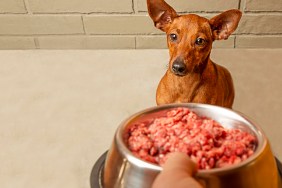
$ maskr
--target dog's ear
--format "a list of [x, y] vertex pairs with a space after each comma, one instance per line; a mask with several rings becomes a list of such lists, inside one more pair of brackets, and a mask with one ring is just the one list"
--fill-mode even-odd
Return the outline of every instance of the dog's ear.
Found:
[[232, 9], [234, 10], [229, 10], [222, 13], [216, 16], [209, 20], [209, 24], [210, 23], [213, 35], [213, 39], [216, 40], [227, 39], [236, 29], [240, 20], [242, 15], [241, 11], [240, 11], [236, 9]]
[[174, 18], [178, 16], [175, 10], [163, 0], [147, 0], [148, 13], [154, 22], [155, 26], [156, 27], [161, 30], [164, 31], [166, 31], [167, 26], [172, 22]]

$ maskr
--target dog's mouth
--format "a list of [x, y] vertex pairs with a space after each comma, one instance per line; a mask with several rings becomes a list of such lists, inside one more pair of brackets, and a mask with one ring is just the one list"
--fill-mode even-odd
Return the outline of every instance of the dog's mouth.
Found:
[[183, 73], [173, 72], [174, 75], [181, 77], [185, 76], [187, 74]]

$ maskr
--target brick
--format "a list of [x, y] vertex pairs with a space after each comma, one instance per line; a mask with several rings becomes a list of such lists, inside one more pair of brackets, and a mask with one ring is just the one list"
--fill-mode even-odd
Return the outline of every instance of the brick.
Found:
[[102, 12], [114, 12], [119, 13], [121, 12], [125, 13], [129, 13], [133, 12], [132, 5], [132, 0], [82, 0], [84, 1], [78, 0], [47, 0], [49, 1], [43, 0], [29, 0], [30, 7], [33, 13], [39, 13], [81, 13]]
[[38, 37], [39, 48], [42, 49], [134, 49], [135, 47], [135, 37], [133, 36], [41, 36], [43, 37]]
[[250, 0], [246, 0], [245, 12], [246, 11], [282, 11], [282, 4], [281, 0]]
[[61, 16], [36, 15], [38, 16], [30, 15], [4, 15], [0, 17], [0, 21], [1, 25], [0, 30], [0, 34], [15, 35], [21, 35], [44, 34], [80, 34], [84, 33], [82, 21], [81, 16], [73, 16], [75, 15], [67, 16]]
[[282, 48], [282, 36], [237, 36], [236, 39], [236, 48]]
[[112, 16], [106, 15], [91, 15], [87, 16], [84, 16], [84, 22], [86, 33], [93, 34], [157, 34], [162, 33], [162, 32], [154, 27], [154, 25], [149, 16], [145, 15], [136, 15], [132, 16], [124, 15], [118, 15]]
[[253, 14], [251, 15], [243, 15], [243, 16], [239, 24], [239, 26], [237, 30], [237, 33], [244, 34], [281, 34], [282, 32], [282, 24], [281, 19], [282, 21], [282, 15], [278, 14]]
[[[146, 34], [163, 34], [163, 32], [155, 28], [153, 22], [149, 16], [147, 15], [130, 15], [132, 16], [126, 15], [87, 15], [83, 17], [86, 33], [91, 34]], [[200, 16], [210, 19], [218, 14], [203, 14], [199, 13], [199, 17]]]
[[136, 48], [139, 49], [167, 49], [167, 47], [166, 36], [164, 35], [160, 36], [136, 36]]
[[36, 49], [35, 43], [34, 42], [34, 38], [32, 37], [0, 37], [0, 49], [3, 50], [13, 50], [17, 49], [21, 50], [28, 49]]
[[[170, 5], [178, 12], [215, 12], [224, 11], [230, 9], [239, 8], [239, 0], [228, 0], [228, 4], [225, 0], [206, 0], [204, 1], [198, 0], [180, 1], [172, 0], [166, 0], [166, 2]], [[145, 0], [138, 0], [137, 5], [139, 13], [140, 12], [148, 11], [147, 10], [147, 5]]]
[[27, 12], [25, 8], [25, 6], [23, 0], [1, 0], [0, 3], [0, 13], [25, 13]]

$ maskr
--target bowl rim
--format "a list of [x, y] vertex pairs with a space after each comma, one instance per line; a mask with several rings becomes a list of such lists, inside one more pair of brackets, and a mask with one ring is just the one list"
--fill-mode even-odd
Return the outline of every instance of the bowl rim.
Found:
[[[119, 126], [115, 134], [115, 141], [120, 151], [129, 162], [137, 166], [148, 169], [158, 171], [162, 171], [162, 166], [148, 162], [137, 157], [133, 155], [133, 154], [128, 148], [124, 140], [124, 132], [128, 126], [130, 126], [132, 122], [137, 119], [148, 114], [165, 110], [181, 107], [189, 108], [192, 112], [194, 108], [199, 108], [211, 109], [219, 111], [222, 111], [226, 113], [230, 113], [240, 119], [240, 122], [247, 124], [252, 127], [250, 128], [256, 137], [258, 142], [255, 150], [253, 154], [248, 158], [240, 163], [224, 167], [219, 168], [205, 169], [199, 169], [197, 175], [207, 175], [214, 174], [225, 173], [231, 170], [239, 169], [253, 162], [263, 151], [267, 144], [267, 138], [262, 130], [259, 125], [242, 113], [228, 108], [208, 104], [192, 103], [175, 103], [171, 104], [168, 104], [157, 106], [150, 107], [146, 109], [140, 111], [132, 115], [123, 121]], [[205, 116], [209, 118], [211, 117]]]

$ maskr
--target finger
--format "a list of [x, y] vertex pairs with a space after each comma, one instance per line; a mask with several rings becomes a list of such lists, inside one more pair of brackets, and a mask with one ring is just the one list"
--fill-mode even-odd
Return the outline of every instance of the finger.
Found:
[[158, 175], [153, 184], [152, 188], [172, 188], [170, 187], [179, 188], [185, 188], [189, 187], [198, 188], [202, 188], [201, 184], [195, 180], [193, 176], [196, 172], [197, 170], [196, 166], [193, 161], [189, 159], [189, 158], [186, 154], [180, 153], [172, 153], [174, 154], [169, 154], [168, 158], [163, 167], [163, 168], [162, 172]]
[[195, 174], [197, 170], [197, 166], [196, 165], [186, 154], [178, 152], [173, 153], [169, 154], [167, 160], [164, 165], [163, 168], [164, 171], [173, 171], [175, 170], [180, 173], [184, 173], [190, 176], [196, 175]]

